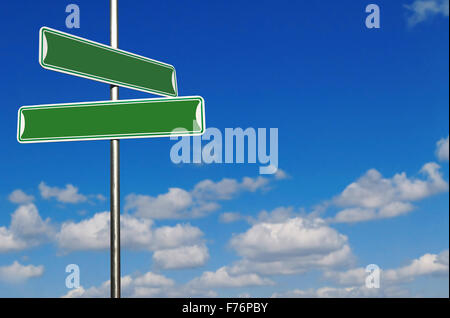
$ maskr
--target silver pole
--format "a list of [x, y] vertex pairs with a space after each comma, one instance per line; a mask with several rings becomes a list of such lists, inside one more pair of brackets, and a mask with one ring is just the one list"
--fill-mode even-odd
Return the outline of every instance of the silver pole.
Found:
[[[111, 174], [110, 185], [110, 228], [111, 272], [111, 298], [121, 298], [121, 281], [120, 258], [120, 145], [119, 140], [110, 140], [110, 147]], [[118, 0], [110, 0], [110, 14], [111, 18], [110, 22], [111, 34], [111, 47], [116, 48], [118, 47]], [[117, 86], [111, 85], [110, 90], [111, 100], [119, 100], [119, 91]]]

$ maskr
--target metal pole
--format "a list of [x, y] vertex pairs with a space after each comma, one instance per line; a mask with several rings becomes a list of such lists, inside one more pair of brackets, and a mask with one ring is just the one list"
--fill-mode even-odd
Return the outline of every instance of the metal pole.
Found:
[[[111, 174], [110, 185], [110, 251], [111, 257], [111, 298], [120, 298], [121, 294], [121, 281], [120, 258], [120, 145], [119, 140], [110, 140], [110, 147]], [[111, 18], [110, 22], [111, 40], [111, 47], [116, 48], [118, 47], [118, 0], [110, 0], [110, 14]], [[119, 100], [119, 91], [117, 86], [111, 85], [110, 90], [111, 96], [111, 100]]]

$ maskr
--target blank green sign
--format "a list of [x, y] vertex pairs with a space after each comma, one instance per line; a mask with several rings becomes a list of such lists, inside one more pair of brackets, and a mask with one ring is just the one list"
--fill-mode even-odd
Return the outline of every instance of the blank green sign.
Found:
[[173, 66], [124, 51], [112, 48], [108, 46], [45, 27], [40, 29], [40, 43], [39, 62], [44, 68], [111, 84], [165, 96], [178, 96], [175, 70]]
[[19, 109], [18, 141], [22, 143], [103, 139], [116, 139], [150, 137], [159, 137], [181, 135], [202, 135], [205, 129], [204, 104], [202, 97], [190, 97], [168, 98], [134, 100], [111, 101], [73, 104], [67, 104], [32, 106], [24, 106]]

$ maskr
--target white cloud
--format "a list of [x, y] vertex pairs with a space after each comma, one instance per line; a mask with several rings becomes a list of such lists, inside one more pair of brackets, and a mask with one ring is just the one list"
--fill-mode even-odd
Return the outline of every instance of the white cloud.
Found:
[[[157, 244], [157, 239], [154, 238], [153, 222], [147, 219], [137, 218], [133, 216], [125, 214], [126, 215], [121, 215], [121, 244], [125, 247], [127, 247], [135, 250], [138, 249], [150, 250], [154, 248], [154, 244]], [[108, 235], [107, 241], [109, 246], [110, 217], [110, 212], [105, 212], [106, 216], [105, 217], [106, 219], [103, 223], [105, 228]]]
[[199, 277], [195, 278], [188, 283], [186, 287], [201, 290], [213, 288], [236, 288], [240, 287], [270, 285], [273, 281], [260, 275], [295, 274], [301, 273], [314, 269], [330, 269], [348, 266], [354, 262], [354, 257], [348, 244], [347, 237], [330, 228], [324, 220], [303, 218], [294, 213], [292, 208], [279, 208], [270, 213], [260, 214], [248, 231], [238, 235], [234, 235], [230, 242], [230, 246], [236, 250], [243, 258], [230, 266], [222, 267], [215, 271], [206, 271]]
[[79, 189], [71, 184], [67, 184], [65, 188], [53, 187], [48, 186], [45, 182], [41, 182], [38, 187], [40, 191], [42, 198], [49, 200], [53, 198], [57, 201], [61, 203], [65, 203], [76, 204], [86, 202], [92, 202], [92, 200], [105, 201], [106, 197], [101, 194], [96, 194], [86, 195], [79, 193]]
[[92, 218], [83, 220], [77, 223], [70, 221], [63, 223], [59, 232], [57, 233], [56, 238], [57, 243], [60, 248], [67, 251], [78, 250], [92, 250], [105, 249], [109, 247], [109, 212], [96, 213]]
[[224, 212], [226, 213], [222, 213], [219, 217], [219, 221], [223, 223], [232, 223], [243, 219], [244, 218], [240, 213], [234, 212]]
[[53, 229], [50, 223], [50, 219], [43, 220], [39, 214], [37, 207], [33, 204], [26, 205], [22, 205], [12, 214], [11, 219], [10, 230], [17, 236], [31, 244], [37, 244], [43, 240], [51, 237], [53, 233]]
[[301, 256], [315, 254], [327, 254], [333, 251], [340, 249], [347, 244], [347, 237], [327, 226], [323, 220], [317, 219], [310, 220], [298, 217], [286, 221], [282, 223], [260, 223], [253, 226], [245, 233], [234, 236], [229, 244], [243, 257], [254, 260], [279, 259], [289, 258], [293, 255]]
[[[81, 286], [80, 287], [75, 289], [71, 289], [68, 293], [62, 296], [62, 298], [82, 298], [84, 295], [87, 299], [88, 298], [86, 290]], [[105, 298], [107, 297], [105, 293], [104, 299]], [[93, 295], [92, 297], [94, 297]]]
[[324, 273], [324, 277], [332, 281], [341, 286], [356, 286], [360, 285], [361, 286], [365, 284], [365, 281], [368, 274], [365, 269], [366, 268], [356, 268], [350, 269], [346, 271], [341, 272], [337, 271], [327, 271]]
[[426, 177], [424, 179], [412, 178], [408, 178], [405, 173], [396, 174], [390, 179], [385, 178], [375, 169], [370, 170], [358, 180], [350, 185], [338, 196], [333, 200], [337, 206], [346, 207], [335, 216], [333, 221], [338, 222], [355, 222], [366, 221], [374, 219], [390, 218], [405, 214], [415, 209], [410, 202], [421, 200], [430, 196], [440, 193], [448, 191], [448, 183], [444, 180], [440, 170], [440, 166], [435, 163], [427, 163], [422, 168], [420, 172]]
[[217, 182], [208, 179], [197, 183], [191, 191], [187, 191], [179, 188], [170, 188], [168, 192], [155, 197], [146, 195], [129, 194], [125, 199], [125, 212], [133, 212], [138, 216], [153, 219], [173, 219], [201, 217], [220, 208], [218, 201], [229, 200], [243, 192], [254, 192], [265, 189], [269, 182], [268, 179], [261, 177], [254, 178], [244, 177], [240, 183], [238, 180], [225, 178]]
[[366, 288], [365, 283], [368, 274], [364, 268], [355, 268], [342, 272], [330, 271], [324, 272], [324, 278], [333, 282], [339, 287], [329, 286], [316, 289], [302, 290], [298, 289], [289, 291], [282, 293], [274, 293], [271, 297], [306, 298], [316, 297], [321, 298], [343, 298], [356, 297], [360, 298], [375, 297], [410, 297], [408, 289], [404, 288], [403, 284], [412, 282], [419, 277], [426, 276], [448, 277], [449, 273], [448, 260], [448, 250], [438, 254], [426, 254], [410, 262], [410, 264], [396, 269], [381, 270], [380, 275], [380, 288]]
[[78, 193], [78, 188], [70, 184], [66, 184], [66, 188], [62, 189], [63, 188], [53, 187], [47, 186], [45, 182], [41, 182], [39, 185], [39, 188], [41, 195], [44, 199], [48, 199], [55, 198], [58, 202], [65, 203], [79, 203], [87, 201], [87, 197], [85, 195]]
[[36, 246], [49, 240], [53, 237], [54, 230], [50, 223], [50, 219], [42, 220], [42, 219], [35, 205], [30, 203], [30, 204], [19, 206], [11, 216], [11, 222], [9, 228], [5, 227], [0, 227], [0, 253], [21, 250]]
[[247, 259], [243, 259], [236, 262], [230, 268], [231, 273], [236, 274], [254, 272], [264, 275], [276, 275], [280, 274], [285, 275], [301, 274], [314, 269], [320, 269], [345, 267], [354, 263], [354, 257], [349, 246], [346, 245], [339, 250], [325, 254], [316, 253], [311, 255], [299, 256], [292, 255], [291, 257], [280, 260], [275, 259], [271, 260], [260, 261]]
[[208, 248], [204, 244], [202, 245], [185, 246], [171, 249], [164, 250], [160, 250], [156, 251], [153, 255], [153, 260], [155, 264], [158, 268], [167, 269], [179, 269], [200, 267], [204, 265], [209, 258]]
[[412, 282], [419, 277], [426, 276], [449, 276], [449, 271], [448, 260], [449, 254], [447, 249], [439, 254], [426, 254], [418, 258], [411, 261], [408, 265], [394, 269], [380, 270], [380, 289], [369, 289], [365, 287], [365, 282], [368, 274], [364, 268], [356, 268], [341, 272], [337, 271], [325, 271], [324, 277], [340, 286], [344, 286], [344, 289], [335, 289], [342, 291], [358, 291], [358, 294], [364, 297], [375, 296], [387, 296], [394, 291], [398, 291], [401, 284]]
[[436, 154], [439, 160], [442, 161], [449, 161], [449, 137], [445, 138], [444, 138], [437, 142], [437, 147]]
[[394, 283], [407, 282], [413, 280], [418, 277], [422, 276], [433, 275], [443, 275], [448, 276], [449, 272], [448, 259], [448, 250], [447, 250], [438, 255], [436, 254], [426, 254], [417, 259], [413, 260], [409, 265], [395, 269], [391, 270], [387, 270], [382, 273], [382, 278], [390, 283]]
[[312, 289], [304, 290], [297, 289], [285, 292], [279, 293], [274, 293], [271, 298], [358, 298], [381, 297], [404, 297], [408, 296], [408, 292], [406, 290], [394, 288], [382, 289], [384, 290], [376, 289], [369, 289], [365, 287], [343, 287], [339, 288], [335, 287], [327, 287], [329, 286], [316, 289]]
[[282, 180], [290, 178], [290, 177], [284, 170], [280, 169], [279, 168], [275, 174], [275, 179], [280, 180]]
[[259, 190], [265, 189], [269, 182], [269, 180], [261, 176], [256, 178], [244, 177], [240, 186], [240, 190], [243, 191], [255, 192]]
[[200, 277], [195, 278], [187, 284], [195, 288], [234, 288], [251, 286], [255, 286], [272, 285], [273, 283], [270, 279], [263, 278], [258, 275], [253, 273], [249, 274], [244, 274], [236, 275], [230, 274], [228, 267], [220, 267], [217, 271], [213, 272], [208, 271], [203, 273]]
[[414, 208], [411, 204], [407, 203], [399, 202], [393, 202], [379, 209], [355, 208], [350, 208], [342, 210], [337, 214], [333, 221], [339, 223], [352, 223], [368, 221], [376, 219], [391, 218], [405, 214], [413, 210]]
[[160, 275], [150, 272], [147, 273], [134, 279], [134, 284], [138, 286], [151, 287], [165, 287], [174, 286], [175, 284], [176, 283], [172, 280], [164, 276]]
[[33, 202], [35, 198], [31, 195], [27, 195], [26, 193], [19, 189], [18, 189], [16, 190], [15, 190], [10, 194], [8, 198], [12, 203], [19, 204], [25, 204]]
[[230, 200], [235, 193], [239, 192], [240, 184], [237, 180], [225, 178], [218, 182], [213, 181], [208, 179], [200, 182], [196, 184], [192, 192], [193, 196], [203, 201], [212, 200], [212, 201], [221, 200]]
[[334, 200], [338, 205], [347, 206], [358, 206], [366, 208], [378, 208], [393, 202], [404, 201], [413, 201], [422, 199], [434, 194], [448, 190], [448, 185], [443, 179], [439, 170], [440, 166], [435, 163], [429, 163], [424, 165], [421, 171], [427, 178], [426, 180], [412, 178], [408, 178], [405, 173], [397, 174], [391, 179], [383, 178], [381, 174], [374, 169], [370, 170], [356, 182], [348, 186], [341, 195]]
[[[198, 297], [218, 297], [215, 292], [208, 290], [200, 290], [183, 285], [176, 285], [173, 280], [162, 275], [150, 272], [144, 273], [146, 274], [134, 276], [129, 275], [121, 277], [122, 297], [142, 298], [153, 297], [169, 297], [173, 298]], [[62, 297], [66, 298], [105, 298], [110, 296], [110, 281], [106, 281], [99, 286], [95, 286], [88, 288], [81, 287], [70, 291]]]
[[31, 278], [38, 277], [42, 276], [44, 272], [44, 266], [23, 265], [16, 261], [14, 261], [12, 265], [0, 267], [0, 281], [11, 283], [20, 283], [25, 281]]
[[439, 265], [440, 264], [444, 265], [448, 267], [449, 265], [449, 251], [448, 249], [440, 253], [437, 257], [436, 261]]
[[154, 232], [154, 236], [152, 244], [152, 250], [169, 249], [187, 245], [194, 245], [202, 242], [203, 232], [197, 227], [192, 226], [189, 224], [178, 224], [175, 226], [166, 226], [157, 228]]
[[244, 177], [241, 182], [234, 179], [225, 178], [218, 182], [214, 182], [208, 179], [202, 181], [195, 185], [194, 189], [192, 191], [192, 196], [197, 200], [201, 202], [210, 201], [229, 200], [243, 192], [254, 192], [265, 189], [269, 182], [269, 180], [260, 176], [256, 178]]
[[18, 238], [15, 237], [14, 233], [11, 232], [8, 228], [4, 227], [0, 227], [0, 253], [9, 252], [11, 251], [22, 250], [28, 247], [26, 243]]
[[231, 223], [242, 220], [246, 221], [250, 224], [265, 223], [282, 223], [292, 218], [305, 216], [306, 214], [303, 209], [299, 209], [299, 211], [295, 211], [293, 207], [278, 207], [271, 211], [262, 210], [257, 216], [258, 217], [246, 216], [239, 213], [231, 212], [222, 213], [219, 218], [220, 222], [225, 223]]
[[[173, 248], [188, 245], [194, 245], [202, 242], [203, 233], [199, 228], [186, 224], [178, 224], [175, 226], [167, 226], [156, 228], [152, 228], [153, 224], [151, 220], [139, 218], [126, 214], [121, 216], [121, 231], [122, 245], [132, 249], [138, 249], [154, 251]], [[99, 250], [109, 248], [110, 232], [110, 212], [96, 213], [93, 217], [81, 221], [77, 223], [70, 221], [63, 223], [60, 230], [56, 236], [56, 240], [59, 247], [64, 251], [68, 252], [78, 250]]]
[[269, 212], [265, 210], [261, 211], [256, 218], [248, 217], [247, 220], [250, 224], [265, 223], [283, 223], [289, 220], [297, 217], [301, 217], [305, 214], [303, 210], [296, 212], [293, 207], [279, 207]]
[[410, 5], [405, 5], [406, 8], [410, 13], [408, 17], [408, 23], [411, 27], [432, 18], [438, 16], [449, 17], [449, 0], [416, 0]]
[[324, 220], [318, 218], [314, 219], [303, 218], [298, 216], [293, 218], [281, 218], [279, 222], [267, 223], [257, 223], [244, 233], [233, 236], [229, 244], [243, 258], [230, 267], [229, 272], [235, 274], [256, 272], [265, 275], [302, 273], [312, 269], [323, 268], [332, 268], [344, 266], [351, 264], [354, 258], [348, 243], [347, 237], [328, 226]]
[[[108, 282], [105, 282], [99, 286], [94, 286], [87, 289], [86, 289], [82, 286], [78, 287], [80, 288], [70, 290], [67, 294], [63, 295], [62, 298], [108, 298], [110, 295], [110, 281], [106, 281]], [[123, 288], [123, 281], [124, 277], [122, 277], [122, 290]], [[123, 295], [123, 290], [122, 293]]]
[[182, 189], [176, 188], [170, 188], [168, 193], [153, 197], [145, 195], [141, 195], [131, 194], [126, 197], [125, 210], [126, 211], [134, 210], [136, 215], [149, 218], [156, 219], [174, 218], [178, 216], [178, 214], [192, 206], [193, 199], [190, 193]]

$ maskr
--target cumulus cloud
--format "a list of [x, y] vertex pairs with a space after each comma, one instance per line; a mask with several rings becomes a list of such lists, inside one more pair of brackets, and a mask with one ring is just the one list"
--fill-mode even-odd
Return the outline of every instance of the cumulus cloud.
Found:
[[293, 207], [277, 207], [271, 211], [263, 210], [255, 217], [253, 216], [247, 216], [240, 213], [234, 212], [230, 212], [222, 213], [219, 218], [219, 221], [223, 223], [231, 223], [239, 221], [245, 221], [251, 225], [259, 223], [282, 223], [292, 218], [306, 216], [304, 209], [300, 209], [299, 208], [297, 212]]
[[65, 222], [61, 225], [60, 231], [57, 233], [56, 238], [57, 243], [60, 248], [66, 251], [83, 250], [93, 250], [106, 249], [109, 245], [109, 221], [110, 217], [108, 212], [104, 212], [102, 213], [97, 213], [91, 218], [83, 220], [77, 223], [71, 221]]
[[71, 184], [67, 184], [65, 188], [52, 187], [48, 186], [44, 181], [39, 184], [40, 195], [45, 199], [49, 199], [54, 198], [59, 202], [64, 203], [73, 203], [71, 204], [79, 203], [87, 201], [87, 197], [85, 195], [78, 193], [79, 189]]
[[[159, 297], [184, 298], [187, 297], [215, 297], [218, 295], [214, 292], [209, 290], [200, 290], [183, 285], [178, 285], [171, 279], [161, 275], [151, 272], [144, 273], [146, 274], [132, 276], [132, 275], [123, 276], [121, 279], [122, 295], [124, 297], [138, 298]], [[82, 287], [70, 291], [62, 297], [67, 298], [104, 298], [109, 297], [110, 289], [110, 281], [106, 281], [100, 285], [87, 288]]]
[[408, 282], [413, 280], [418, 277], [423, 276], [433, 275], [438, 276], [448, 276], [449, 272], [448, 259], [449, 254], [448, 249], [439, 254], [426, 254], [417, 259], [413, 260], [409, 265], [396, 269], [388, 270], [382, 273], [382, 279], [389, 283], [395, 283]]
[[253, 286], [257, 286], [270, 285], [274, 284], [272, 281], [266, 278], [263, 278], [258, 275], [253, 273], [249, 274], [230, 274], [228, 267], [220, 267], [217, 271], [213, 272], [208, 271], [203, 273], [200, 277], [195, 278], [187, 284], [195, 288], [235, 288]]
[[125, 211], [135, 211], [136, 215], [156, 219], [174, 218], [178, 217], [180, 213], [191, 207], [193, 203], [193, 199], [191, 194], [183, 189], [175, 188], [170, 188], [168, 192], [155, 197], [144, 195], [129, 194], [125, 199]]
[[226, 213], [222, 213], [219, 217], [219, 221], [222, 223], [232, 223], [244, 219], [245, 217], [239, 213], [235, 212], [224, 212]]
[[442, 161], [449, 161], [449, 137], [445, 138], [444, 138], [437, 142], [437, 147], [436, 154], [439, 160]]
[[0, 266], [0, 281], [11, 283], [21, 283], [31, 278], [38, 277], [42, 276], [44, 272], [44, 266], [40, 265], [41, 266], [27, 265], [23, 265], [16, 261], [14, 261], [11, 265], [7, 266]]
[[[212, 200], [210, 201], [223, 200], [229, 200], [239, 191], [241, 187], [241, 183], [234, 179], [225, 178], [220, 181], [216, 182], [208, 179], [200, 182], [196, 184], [192, 192], [193, 196], [201, 200], [205, 201]], [[252, 185], [256, 182], [251, 182]], [[246, 182], [249, 183], [249, 181]]]
[[175, 282], [172, 280], [164, 276], [160, 275], [150, 272], [147, 273], [141, 276], [139, 276], [134, 279], [134, 283], [136, 286], [155, 287], [163, 287], [174, 286]]
[[437, 256], [436, 261], [439, 264], [444, 265], [448, 267], [449, 265], [449, 251], [448, 249], [442, 252]]
[[230, 244], [240, 255], [248, 259], [263, 261], [267, 260], [293, 258], [292, 256], [326, 255], [342, 248], [347, 244], [347, 237], [339, 233], [335, 230], [327, 226], [323, 220], [319, 219], [309, 219], [297, 217], [293, 218], [281, 223], [259, 223], [254, 225], [246, 232], [242, 234], [236, 235], [232, 238]]
[[447, 249], [439, 254], [432, 254], [428, 253], [418, 258], [413, 260], [407, 265], [398, 268], [385, 270], [380, 269], [380, 288], [367, 288], [365, 284], [368, 274], [364, 268], [355, 268], [345, 271], [326, 271], [323, 277], [338, 286], [328, 286], [315, 289], [302, 290], [297, 289], [280, 293], [274, 293], [271, 297], [296, 298], [330, 298], [328, 297], [337, 298], [361, 297], [365, 298], [372, 297], [410, 297], [408, 288], [404, 288], [404, 284], [412, 282], [417, 278], [427, 276], [444, 277], [448, 277], [449, 273], [449, 269], [448, 265], [449, 259], [449, 253]]
[[302, 208], [297, 211], [292, 207], [278, 207], [271, 211], [264, 210], [259, 213], [256, 217], [250, 216], [246, 216], [240, 213], [234, 212], [230, 212], [222, 213], [219, 218], [219, 221], [223, 223], [232, 223], [238, 221], [244, 220], [250, 224], [265, 223], [281, 223], [286, 221], [289, 219], [294, 218], [298, 216], [301, 217], [306, 215], [305, 211]]
[[349, 246], [347, 237], [328, 226], [324, 220], [317, 218], [307, 218], [298, 216], [287, 219], [281, 212], [282, 218], [270, 218], [270, 222], [256, 222], [246, 232], [232, 236], [229, 244], [242, 258], [227, 268], [227, 272], [234, 275], [239, 275], [251, 273], [255, 273], [264, 275], [291, 274], [303, 273], [312, 269], [318, 269], [337, 268], [350, 265], [354, 262], [354, 257]]
[[428, 20], [438, 16], [449, 17], [449, 0], [415, 0], [411, 5], [405, 5], [405, 7], [408, 11], [408, 23], [411, 27]]
[[153, 255], [153, 259], [154, 263], [158, 268], [165, 269], [180, 269], [200, 267], [204, 265], [209, 258], [208, 248], [203, 243], [202, 245], [184, 246], [176, 248], [156, 251]]
[[449, 275], [449, 265], [448, 267], [449, 253], [447, 249], [439, 254], [432, 254], [428, 253], [418, 258], [413, 260], [407, 265], [397, 268], [384, 270], [380, 268], [380, 289], [371, 289], [364, 287], [368, 274], [364, 268], [355, 268], [345, 271], [325, 271], [324, 278], [337, 284], [346, 288], [338, 288], [335, 290], [344, 291], [351, 291], [357, 295], [362, 295], [363, 297], [376, 296], [387, 296], [394, 291], [399, 289], [402, 284], [411, 282], [419, 277], [426, 276], [436, 276], [441, 277]]
[[18, 238], [7, 228], [2, 226], [1, 228], [0, 226], [0, 253], [8, 252], [10, 251], [21, 250], [27, 248], [27, 244]]
[[381, 290], [377, 289], [369, 289], [365, 287], [327, 287], [329, 286], [315, 289], [302, 290], [298, 289], [293, 290], [285, 292], [278, 293], [274, 293], [271, 298], [351, 298], [388, 297], [404, 297], [408, 296], [408, 291], [403, 289], [394, 288], [390, 288]]
[[358, 180], [350, 185], [338, 196], [334, 200], [335, 205], [345, 208], [338, 213], [333, 220], [335, 222], [346, 222], [348, 223], [366, 221], [374, 219], [389, 218], [395, 217], [412, 211], [414, 207], [411, 202], [418, 201], [433, 195], [448, 191], [448, 183], [444, 180], [438, 164], [434, 163], [427, 163], [422, 168], [420, 172], [426, 178], [410, 178], [404, 173], [397, 174], [389, 179], [384, 177], [375, 169], [370, 170]]
[[192, 190], [188, 191], [178, 188], [170, 188], [168, 192], [155, 197], [147, 195], [130, 194], [125, 199], [125, 211], [132, 212], [138, 216], [151, 219], [172, 219], [201, 217], [220, 208], [218, 201], [229, 200], [241, 193], [246, 192], [255, 192], [266, 188], [270, 180], [263, 177], [252, 178], [244, 177], [241, 181], [227, 178], [217, 182], [207, 179], [196, 184]]
[[[138, 218], [126, 214], [121, 216], [121, 228], [122, 242], [123, 246], [133, 249], [139, 249], [153, 251], [164, 249], [169, 249], [182, 246], [198, 244], [202, 242], [203, 233], [200, 229], [189, 224], [178, 224], [175, 226], [165, 226], [157, 228], [153, 228], [153, 221], [146, 219]], [[78, 250], [96, 250], [107, 249], [109, 246], [110, 216], [108, 211], [96, 214], [90, 218], [77, 222], [68, 221], [62, 224], [60, 230], [56, 236], [56, 240], [59, 247], [64, 251], [68, 252]]]
[[26, 193], [19, 189], [15, 190], [10, 194], [8, 198], [10, 202], [17, 204], [25, 204], [33, 202], [35, 198], [34, 197], [34, 196], [26, 194]]
[[204, 233], [197, 227], [192, 226], [189, 224], [178, 224], [175, 226], [165, 226], [157, 228], [154, 232], [154, 236], [152, 246], [152, 250], [163, 249], [169, 249], [178, 247], [188, 245], [188, 246], [195, 245], [202, 242]]
[[410, 178], [407, 177], [406, 173], [397, 174], [391, 179], [383, 178], [379, 172], [373, 169], [368, 172], [356, 182], [348, 186], [341, 195], [334, 200], [339, 205], [360, 206], [366, 208], [377, 208], [393, 202], [404, 201], [413, 201], [422, 199], [434, 194], [448, 190], [448, 184], [443, 180], [442, 175], [439, 170], [440, 166], [435, 163], [429, 163], [424, 165], [421, 171], [427, 178], [426, 180]]
[[303, 216], [307, 214], [301, 209], [297, 211], [292, 207], [278, 207], [270, 211], [264, 210], [259, 213], [256, 218], [252, 217], [248, 217], [247, 220], [250, 224], [265, 223], [283, 223], [291, 219]]
[[11, 216], [11, 222], [9, 227], [0, 226], [0, 253], [4, 252], [17, 251], [36, 246], [49, 240], [53, 237], [54, 229], [50, 223], [50, 219], [43, 220], [39, 214], [38, 210], [35, 205], [30, 203], [30, 204], [20, 206]]
[[[84, 298], [82, 297], [88, 298], [92, 298], [96, 296], [90, 296], [90, 292], [89, 295], [86, 290], [81, 286], [80, 287], [75, 289], [71, 289], [68, 293], [62, 296], [61, 298]], [[106, 298], [106, 292], [105, 290], [105, 296], [104, 294], [103, 298]], [[98, 296], [96, 297], [100, 297], [102, 296]]]
[[324, 220], [317, 218], [311, 218], [301, 217], [294, 213], [292, 208], [281, 208], [273, 210], [276, 213], [266, 213], [259, 218], [252, 220], [251, 226], [246, 232], [233, 235], [229, 244], [242, 258], [228, 266], [224, 266], [214, 271], [207, 271], [190, 281], [187, 285], [196, 289], [221, 288], [236, 288], [241, 287], [270, 285], [275, 283], [266, 277], [272, 275], [289, 275], [302, 273], [314, 269], [329, 269], [345, 267], [354, 263], [354, 257], [349, 246], [347, 237], [330, 228]]
[[322, 270], [326, 268], [344, 267], [354, 263], [354, 257], [349, 246], [347, 245], [341, 249], [327, 254], [314, 254], [302, 256], [294, 256], [281, 260], [272, 260], [260, 261], [248, 259], [245, 258], [234, 263], [230, 268], [230, 273], [237, 274], [255, 272], [264, 275], [276, 275], [280, 274], [285, 275], [301, 274], [311, 270], [318, 269]]
[[91, 200], [105, 201], [106, 197], [101, 194], [96, 194], [86, 195], [79, 193], [79, 189], [71, 184], [67, 184], [65, 188], [54, 187], [48, 186], [45, 182], [41, 182], [38, 187], [42, 198], [49, 200], [54, 199], [58, 202], [62, 203], [75, 204], [87, 202], [94, 202]]

